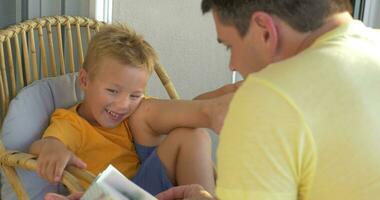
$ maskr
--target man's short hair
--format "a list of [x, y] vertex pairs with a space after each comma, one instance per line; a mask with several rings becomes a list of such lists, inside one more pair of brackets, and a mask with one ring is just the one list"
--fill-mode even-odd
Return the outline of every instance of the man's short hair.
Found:
[[202, 0], [202, 5], [201, 5], [203, 13], [208, 13], [212, 8], [219, 16], [223, 24], [235, 25], [241, 36], [244, 36], [248, 30], [250, 18], [255, 11], [262, 11], [280, 18], [290, 25], [294, 29], [301, 32], [305, 32], [312, 31], [320, 27], [325, 19], [327, 17], [334, 13], [346, 11], [352, 12], [352, 6], [349, 0]]
[[82, 66], [86, 71], [90, 73], [90, 76], [96, 75], [97, 68], [97, 64], [99, 60], [105, 57], [110, 57], [115, 59], [119, 61], [130, 65], [134, 67], [145, 69], [147, 72], [151, 73], [154, 69], [156, 65], [159, 65], [158, 58], [154, 50], [149, 43], [144, 40], [142, 36], [138, 34], [132, 29], [125, 25], [119, 24], [115, 24], [111, 25], [109, 24], [101, 27], [99, 32], [92, 38], [88, 46], [87, 54], [85, 58]]

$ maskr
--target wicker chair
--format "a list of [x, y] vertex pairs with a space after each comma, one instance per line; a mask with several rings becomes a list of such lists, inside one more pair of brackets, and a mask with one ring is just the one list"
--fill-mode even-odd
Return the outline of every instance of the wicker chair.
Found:
[[[104, 23], [91, 19], [83, 17], [57, 16], [53, 17], [45, 17], [23, 22], [0, 31], [0, 100], [1, 104], [0, 127], [1, 127], [7, 111], [9, 103], [19, 90], [36, 80], [42, 79], [46, 77], [52, 77], [78, 71], [78, 70], [84, 59], [83, 48], [87, 44], [91, 37]], [[6, 150], [1, 140], [0, 142], [0, 160], [1, 168], [17, 195], [19, 199], [29, 199], [28, 195], [23, 187], [21, 182], [15, 170], [15, 167], [36, 171], [36, 163], [35, 156], [25, 153], [10, 150]], [[67, 167], [64, 173], [62, 182], [71, 192], [76, 191], [80, 191], [83, 189], [80, 185], [76, 177], [90, 182], [94, 179], [94, 175], [84, 170], [80, 170], [74, 167]], [[163, 68], [157, 67], [155, 71], [166, 90], [170, 98], [177, 100], [178, 96], [171, 82]], [[34, 34], [38, 34], [38, 42], [36, 42]], [[73, 46], [73, 40], [76, 45], [76, 50]], [[75, 51], [78, 57], [74, 57]], [[86, 39], [82, 40], [83, 34]], [[72, 29], [76, 30], [74, 35]]]

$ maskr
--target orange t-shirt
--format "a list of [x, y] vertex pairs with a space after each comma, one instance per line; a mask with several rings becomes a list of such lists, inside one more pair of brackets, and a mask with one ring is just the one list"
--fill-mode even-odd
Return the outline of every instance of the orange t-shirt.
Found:
[[87, 170], [88, 170], [96, 175], [103, 171], [110, 163], [122, 173], [129, 178], [133, 177], [136, 173], [140, 163], [134, 147], [132, 136], [126, 118], [119, 126], [110, 129], [101, 127], [94, 126], [80, 116], [76, 111], [77, 105], [69, 109], [57, 109], [51, 117], [50, 125], [43, 134], [43, 137], [52, 137], [56, 138], [65, 144], [70, 150], [87, 164]]

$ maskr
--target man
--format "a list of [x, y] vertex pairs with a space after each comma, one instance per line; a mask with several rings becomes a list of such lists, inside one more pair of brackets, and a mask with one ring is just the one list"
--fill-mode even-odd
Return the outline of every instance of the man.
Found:
[[[204, 13], [212, 10], [219, 41], [231, 51], [230, 69], [238, 71], [245, 77], [245, 81], [236, 93], [231, 103], [221, 132], [217, 160], [218, 176], [216, 194], [221, 199], [278, 199], [285, 200], [305, 199], [322, 200], [377, 199], [380, 195], [380, 126], [378, 113], [380, 112], [380, 57], [378, 53], [380, 46], [380, 33], [364, 26], [361, 22], [353, 20], [349, 13], [351, 9], [350, 0], [203, 0], [202, 9]], [[174, 188], [159, 195], [159, 199], [214, 199], [197, 185]]]

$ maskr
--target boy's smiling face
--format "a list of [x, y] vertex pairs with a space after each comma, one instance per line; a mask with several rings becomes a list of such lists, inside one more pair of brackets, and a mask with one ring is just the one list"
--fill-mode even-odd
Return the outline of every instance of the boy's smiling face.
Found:
[[132, 114], [136, 109], [143, 98], [145, 89], [149, 78], [149, 74], [145, 69], [134, 67], [128, 64], [123, 63], [118, 60], [111, 57], [104, 57], [99, 61], [95, 72], [89, 73], [82, 69], [79, 75], [80, 84], [85, 94], [85, 97], [77, 112], [85, 119], [93, 125], [109, 128], [113, 128], [120, 124], [123, 120]]

